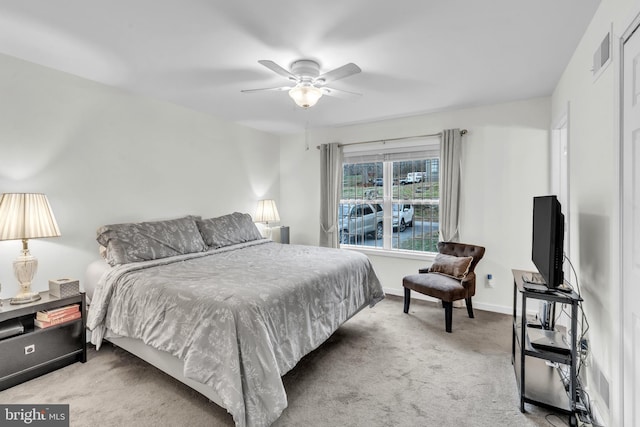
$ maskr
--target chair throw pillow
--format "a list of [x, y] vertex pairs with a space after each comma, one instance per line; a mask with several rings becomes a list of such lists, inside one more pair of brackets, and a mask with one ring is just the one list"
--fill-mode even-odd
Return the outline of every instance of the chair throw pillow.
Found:
[[467, 276], [471, 264], [473, 260], [472, 256], [464, 257], [459, 257], [438, 253], [433, 263], [429, 269], [429, 272], [442, 274], [461, 280]]

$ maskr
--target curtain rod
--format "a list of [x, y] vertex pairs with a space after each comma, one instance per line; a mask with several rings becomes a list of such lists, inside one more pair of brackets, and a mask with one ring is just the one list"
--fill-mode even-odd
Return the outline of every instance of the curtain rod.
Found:
[[[343, 144], [339, 144], [341, 147], [349, 145], [355, 145], [373, 143], [377, 143], [381, 142], [383, 143], [408, 139], [421, 138], [438, 136], [442, 135], [442, 132], [437, 132], [439, 133], [422, 135], [413, 136], [401, 137], [378, 140], [362, 141]], [[462, 129], [460, 132], [461, 135], [465, 135], [468, 131], [466, 129]], [[315, 147], [320, 150], [321, 146], [319, 145]]]

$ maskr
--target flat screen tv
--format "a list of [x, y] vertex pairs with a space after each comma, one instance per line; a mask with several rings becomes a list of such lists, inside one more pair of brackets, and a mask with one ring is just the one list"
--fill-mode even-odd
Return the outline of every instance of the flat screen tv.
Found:
[[533, 202], [533, 225], [532, 248], [532, 261], [545, 281], [546, 285], [549, 289], [564, 289], [563, 265], [564, 255], [563, 250], [564, 228], [564, 216], [561, 210], [561, 205], [555, 195], [534, 197]]

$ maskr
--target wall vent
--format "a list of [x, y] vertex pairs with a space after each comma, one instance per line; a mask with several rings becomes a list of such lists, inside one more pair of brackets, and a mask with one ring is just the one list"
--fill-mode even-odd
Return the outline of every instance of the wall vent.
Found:
[[[609, 381], [600, 368], [597, 362], [593, 361], [591, 368], [590, 377], [591, 375], [592, 382], [589, 386], [590, 389], [597, 391], [599, 396], [589, 396], [593, 399], [604, 403], [604, 407], [599, 408], [609, 410], [610, 408], [610, 386]], [[583, 381], [583, 385], [585, 384]]]
[[599, 77], [611, 61], [611, 32], [608, 32], [593, 55], [593, 65], [592, 72], [595, 81]]

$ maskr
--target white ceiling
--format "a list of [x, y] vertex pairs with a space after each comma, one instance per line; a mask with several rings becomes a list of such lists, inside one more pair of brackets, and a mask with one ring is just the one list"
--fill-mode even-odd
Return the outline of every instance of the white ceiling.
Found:
[[[526, 1], [504, 0], [407, 0], [385, 1], [361, 0], [280, 0], [276, 1], [232, 0], [1, 0], [0, 5], [0, 52], [132, 92], [168, 101], [272, 133], [291, 133], [309, 128], [326, 127], [550, 95], [601, 0], [544, 0]], [[266, 58], [288, 68], [293, 61], [303, 58], [317, 60], [323, 73], [352, 61], [361, 67], [362, 73], [334, 82], [331, 87], [363, 94], [352, 101], [324, 96], [315, 107], [305, 110], [297, 107], [285, 92], [243, 93], [239, 90], [286, 85], [286, 80], [256, 62]]]

